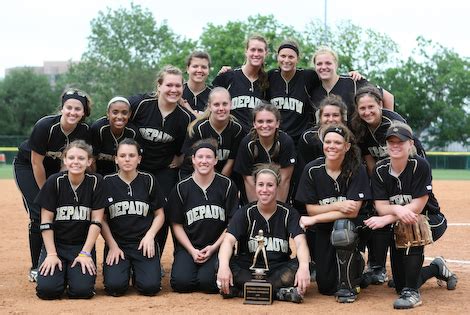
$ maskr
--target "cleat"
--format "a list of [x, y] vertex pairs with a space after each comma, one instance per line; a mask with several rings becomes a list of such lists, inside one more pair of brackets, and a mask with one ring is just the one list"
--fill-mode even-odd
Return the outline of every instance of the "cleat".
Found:
[[281, 301], [289, 301], [295, 303], [301, 303], [303, 302], [303, 298], [298, 292], [296, 287], [288, 287], [286, 288], [280, 288], [278, 292], [276, 294], [277, 299]]
[[444, 284], [441, 282], [446, 282], [447, 289], [450, 290], [454, 290], [456, 287], [458, 280], [457, 276], [449, 269], [444, 258], [442, 256], [438, 256], [429, 264], [431, 265], [435, 265], [438, 267], [439, 271], [439, 275], [435, 276], [438, 280], [438, 284], [442, 286]]
[[349, 289], [344, 289], [344, 288], [339, 290], [335, 293], [336, 301], [339, 303], [353, 303], [357, 298], [357, 294], [351, 290]]
[[387, 275], [386, 270], [384, 267], [374, 267], [372, 271], [371, 270], [370, 280], [371, 282], [369, 283], [376, 285], [380, 285], [388, 281], [389, 279]]
[[395, 301], [393, 305], [394, 309], [410, 309], [422, 305], [422, 301], [420, 297], [420, 293], [416, 290], [408, 288], [404, 288], [401, 292], [400, 297], [396, 300]]
[[38, 269], [36, 268], [31, 268], [29, 272], [28, 277], [30, 282], [37, 282], [38, 273]]

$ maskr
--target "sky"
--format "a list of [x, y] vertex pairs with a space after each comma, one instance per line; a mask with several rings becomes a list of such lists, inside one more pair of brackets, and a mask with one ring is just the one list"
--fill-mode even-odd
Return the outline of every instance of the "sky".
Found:
[[[415, 38], [420, 35], [453, 49], [462, 56], [470, 57], [470, 1], [460, 0], [305, 0], [282, 1], [274, 0], [237, 0], [233, 1], [219, 0], [168, 1], [164, 0], [133, 0], [134, 3], [150, 10], [159, 24], [166, 20], [170, 28], [177, 34], [194, 39], [198, 38], [206, 24], [210, 22], [216, 25], [224, 25], [227, 21], [244, 20], [249, 16], [259, 14], [265, 15], [273, 14], [277, 20], [286, 25], [291, 25], [300, 31], [313, 19], [324, 21], [326, 3], [327, 12], [326, 19], [328, 25], [333, 26], [340, 21], [349, 20], [356, 24], [388, 35], [398, 44], [403, 56], [409, 56], [415, 45]], [[43, 61], [79, 60], [87, 45], [87, 38], [90, 34], [90, 22], [98, 16], [98, 12], [109, 8], [130, 7], [130, 1], [116, 0], [17, 0], [13, 1], [2, 1], [0, 5], [0, 77], [3, 77], [5, 68], [20, 66], [42, 66]]]

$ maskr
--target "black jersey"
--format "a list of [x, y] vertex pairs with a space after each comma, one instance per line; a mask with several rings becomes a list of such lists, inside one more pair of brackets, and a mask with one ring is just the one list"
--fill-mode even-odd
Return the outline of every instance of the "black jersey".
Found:
[[289, 238], [295, 238], [296, 236], [304, 233], [299, 224], [300, 216], [296, 210], [284, 203], [277, 201], [277, 207], [275, 211], [267, 221], [259, 211], [256, 202], [251, 203], [238, 210], [230, 222], [227, 231], [235, 237], [238, 242], [238, 257], [242, 267], [249, 268], [252, 263], [253, 256], [258, 246], [258, 242], [254, 238], [261, 229], [265, 238], [265, 245], [269, 266], [275, 268], [276, 265], [286, 262], [290, 259], [291, 251], [289, 244]]
[[429, 194], [429, 198], [421, 214], [436, 214], [440, 213], [440, 207], [432, 191], [432, 182], [431, 169], [427, 161], [423, 158], [419, 156], [409, 158], [405, 168], [397, 178], [391, 174], [391, 165], [390, 158], [383, 159], [376, 164], [371, 180], [372, 186], [373, 196], [375, 200], [388, 200], [393, 205], [405, 205], [411, 203], [412, 199], [421, 197]]
[[108, 175], [104, 177], [104, 182], [106, 202], [106, 214], [108, 223], [114, 239], [119, 244], [139, 243], [150, 228], [153, 222], [155, 215], [155, 211], [163, 207], [164, 199], [159, 185], [152, 174], [139, 171], [136, 178], [129, 184], [123, 181], [118, 174]]
[[297, 69], [293, 77], [288, 82], [283, 78], [280, 69], [273, 69], [268, 72], [269, 86], [267, 93], [267, 99], [280, 110], [281, 120], [280, 129], [284, 131], [292, 137], [297, 142], [302, 132], [312, 125], [314, 118], [314, 110], [310, 94], [314, 88], [321, 85], [319, 78], [314, 70], [309, 70]]
[[85, 122], [79, 123], [71, 133], [65, 134], [60, 125], [61, 115], [54, 115], [41, 118], [35, 125], [29, 139], [22, 143], [19, 147], [18, 158], [18, 162], [22, 164], [31, 164], [31, 151], [34, 151], [39, 154], [45, 156], [43, 163], [46, 173], [46, 178], [51, 175], [60, 171], [61, 165], [62, 152], [69, 143], [78, 139], [84, 140], [88, 143], [91, 143], [89, 127]]
[[140, 134], [142, 148], [144, 152], [141, 164], [142, 169], [148, 171], [153, 171], [166, 168], [171, 162], [174, 156], [181, 154], [181, 148], [185, 138], [187, 127], [195, 117], [185, 109], [178, 105], [170, 114], [163, 118], [158, 106], [157, 98], [147, 95], [139, 95], [129, 98], [132, 110], [131, 120], [137, 127]]
[[234, 120], [230, 120], [228, 124], [222, 132], [218, 133], [212, 126], [208, 118], [196, 123], [193, 127], [193, 136], [191, 137], [187, 134], [182, 150], [185, 155], [185, 159], [181, 169], [191, 172], [193, 169], [191, 157], [193, 156], [192, 145], [199, 140], [204, 139], [211, 138], [216, 140], [218, 144], [217, 155], [218, 161], [215, 167], [217, 172], [221, 172], [229, 159], [235, 159], [237, 154], [239, 145], [244, 135], [240, 124]]
[[207, 106], [208, 100], [209, 95], [212, 89], [211, 87], [207, 86], [206, 86], [204, 90], [197, 94], [194, 94], [194, 93], [189, 87], [187, 83], [184, 83], [183, 93], [182, 98], [188, 102], [192, 109], [197, 111], [200, 112], [204, 112]]
[[[252, 140], [250, 133], [242, 139], [235, 162], [234, 170], [242, 175], [252, 175], [252, 172], [255, 165], [259, 163], [274, 163], [279, 164], [282, 169], [295, 164], [296, 160], [296, 152], [294, 143], [291, 137], [282, 131], [279, 131], [279, 136], [277, 141], [268, 152], [264, 148], [258, 140]], [[279, 146], [279, 150], [275, 149]]]
[[[386, 109], [382, 109], [382, 120], [379, 126], [374, 130], [367, 126], [367, 130], [365, 134], [358, 144], [361, 150], [363, 156], [370, 155], [377, 161], [382, 159], [388, 157], [388, 154], [386, 146], [386, 133], [393, 121], [398, 121], [406, 123], [405, 119], [397, 113]], [[425, 151], [420, 141], [414, 136], [413, 137], [414, 141], [417, 151], [420, 156], [424, 157], [426, 156]]]
[[368, 80], [362, 79], [356, 82], [349, 76], [340, 75], [338, 80], [329, 93], [327, 92], [321, 84], [315, 88], [312, 92], [312, 100], [314, 104], [315, 108], [318, 108], [320, 103], [323, 99], [331, 94], [333, 94], [341, 97], [344, 102], [347, 106], [347, 116], [348, 122], [350, 122], [352, 115], [355, 111], [354, 97], [356, 93], [357, 89], [365, 85], [369, 84]]
[[177, 224], [181, 224], [191, 243], [197, 249], [202, 249], [207, 246], [214, 244], [226, 228], [229, 221], [236, 211], [238, 204], [238, 190], [232, 181], [228, 178], [222, 175], [216, 173], [212, 182], [205, 191], [198, 185], [191, 176], [179, 182], [173, 189], [165, 206], [165, 212], [171, 222]]
[[[336, 180], [329, 176], [326, 169], [326, 162], [324, 157], [320, 157], [306, 165], [302, 174], [296, 196], [296, 200], [305, 204], [317, 204], [321, 205], [330, 204], [340, 201], [350, 200], [359, 201], [371, 200], [371, 193], [369, 179], [364, 165], [361, 165], [355, 174], [346, 179], [339, 176]], [[326, 229], [331, 229], [333, 225], [333, 221], [329, 223], [321, 223], [316, 225], [317, 228]]]
[[265, 92], [261, 90], [259, 80], [252, 82], [246, 77], [241, 68], [239, 68], [232, 71], [228, 71], [220, 74], [214, 79], [212, 83], [214, 87], [219, 86], [226, 88], [229, 92], [232, 99], [232, 106], [231, 113], [237, 118], [239, 123], [242, 125], [244, 133], [248, 133], [253, 125], [252, 111], [255, 106], [259, 104], [261, 100], [266, 99]]
[[51, 175], [46, 181], [35, 200], [35, 202], [45, 209], [54, 213], [53, 228], [54, 226], [54, 238], [56, 242], [63, 244], [75, 245], [84, 244], [87, 237], [91, 219], [91, 211], [104, 208], [105, 203], [102, 182], [102, 177], [98, 174], [91, 174], [85, 173], [84, 181], [74, 191], [69, 180], [67, 171]]
[[302, 169], [308, 163], [320, 157], [324, 156], [323, 148], [323, 144], [318, 126], [313, 126], [315, 127], [310, 128], [303, 132], [299, 140], [298, 145], [298, 155], [297, 160]]
[[111, 126], [107, 117], [102, 117], [93, 123], [91, 127], [91, 133], [93, 149], [93, 153], [96, 158], [96, 172], [102, 175], [112, 174], [118, 170], [115, 160], [116, 150], [119, 142], [126, 138], [137, 139], [137, 128], [130, 123], [128, 123], [119, 137], [114, 136], [111, 130]]

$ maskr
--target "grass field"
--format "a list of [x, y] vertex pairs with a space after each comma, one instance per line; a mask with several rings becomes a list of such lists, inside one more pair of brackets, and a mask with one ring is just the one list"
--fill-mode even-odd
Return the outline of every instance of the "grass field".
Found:
[[[438, 180], [470, 180], [470, 170], [442, 169], [433, 169], [433, 179]], [[12, 169], [12, 165], [8, 164], [0, 165], [0, 179], [12, 179], [13, 177]]]

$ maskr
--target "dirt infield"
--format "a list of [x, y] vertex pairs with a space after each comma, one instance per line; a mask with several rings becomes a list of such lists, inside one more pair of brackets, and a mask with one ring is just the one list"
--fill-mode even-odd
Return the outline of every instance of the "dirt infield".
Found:
[[[92, 300], [78, 300], [40, 301], [35, 294], [35, 285], [28, 282], [26, 275], [30, 264], [27, 234], [27, 217], [22, 204], [21, 197], [13, 180], [0, 180], [2, 222], [0, 232], [1, 239], [0, 248], [0, 314], [20, 314], [39, 313], [60, 314], [95, 313], [195, 313], [272, 314], [337, 313], [341, 312], [362, 313], [387, 313], [393, 311], [392, 304], [396, 296], [393, 290], [383, 286], [372, 286], [363, 290], [355, 303], [346, 305], [337, 304], [332, 297], [322, 296], [317, 292], [315, 283], [310, 289], [303, 304], [295, 304], [275, 301], [272, 306], [248, 306], [243, 304], [241, 299], [223, 300], [219, 295], [193, 294], [174, 294], [169, 287], [169, 275], [164, 278], [162, 291], [155, 297], [142, 297], [132, 290], [125, 297], [115, 298], [105, 295], [102, 284], [101, 267], [96, 287], [97, 294]], [[450, 226], [442, 239], [426, 248], [426, 257], [432, 257], [443, 254], [450, 261], [450, 268], [458, 274], [459, 282], [456, 291], [449, 291], [437, 285], [433, 278], [421, 288], [423, 306], [408, 312], [425, 313], [462, 314], [470, 312], [470, 303], [466, 293], [470, 292], [470, 216], [470, 181], [434, 181], [434, 189], [443, 210], [450, 224], [465, 223], [469, 225]], [[162, 259], [163, 265], [168, 275], [172, 264], [172, 244], [168, 244]], [[102, 253], [103, 240], [99, 238], [97, 252]], [[102, 255], [98, 259], [101, 265]]]

